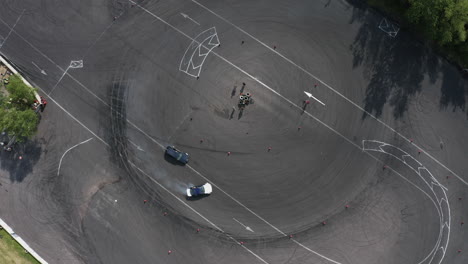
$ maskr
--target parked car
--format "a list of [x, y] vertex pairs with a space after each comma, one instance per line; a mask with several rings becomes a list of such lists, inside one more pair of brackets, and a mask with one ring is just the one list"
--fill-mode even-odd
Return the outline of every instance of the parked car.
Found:
[[205, 184], [198, 186], [193, 186], [189, 188], [187, 188], [187, 196], [189, 197], [193, 197], [203, 195], [207, 195], [212, 193], [212, 187], [210, 183], [205, 183]]
[[165, 153], [178, 161], [184, 164], [188, 163], [189, 161], [189, 154], [181, 151], [177, 149], [173, 146], [167, 146]]

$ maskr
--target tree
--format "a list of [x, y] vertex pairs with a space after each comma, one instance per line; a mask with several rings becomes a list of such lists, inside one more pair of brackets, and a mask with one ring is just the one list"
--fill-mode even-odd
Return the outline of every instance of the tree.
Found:
[[468, 0], [408, 0], [410, 5], [410, 6], [406, 13], [408, 20], [413, 23], [420, 26], [427, 35], [442, 46], [452, 44], [458, 44], [467, 40], [467, 31], [466, 27], [468, 24]]
[[24, 140], [33, 136], [36, 131], [38, 122], [38, 115], [34, 111], [30, 109], [22, 110], [18, 110], [14, 108], [10, 109], [5, 109], [1, 108], [0, 111], [0, 130], [7, 131], [10, 136], [16, 136], [18, 141], [20, 142]]
[[32, 103], [33, 103], [35, 99], [34, 92], [34, 88], [31, 87], [26, 85], [18, 75], [13, 75], [9, 77], [9, 82], [6, 86], [6, 88], [9, 93], [9, 97], [11, 101], [19, 106], [24, 106], [21, 108], [29, 108]]

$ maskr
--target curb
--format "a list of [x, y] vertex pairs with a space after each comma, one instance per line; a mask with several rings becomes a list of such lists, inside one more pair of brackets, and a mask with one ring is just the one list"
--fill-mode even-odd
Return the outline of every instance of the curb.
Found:
[[15, 233], [11, 227], [9, 226], [0, 218], [0, 226], [4, 228], [12, 237], [15, 241], [16, 241], [30, 254], [37, 260], [42, 264], [48, 264], [48, 262], [46, 261], [37, 254], [21, 237]]

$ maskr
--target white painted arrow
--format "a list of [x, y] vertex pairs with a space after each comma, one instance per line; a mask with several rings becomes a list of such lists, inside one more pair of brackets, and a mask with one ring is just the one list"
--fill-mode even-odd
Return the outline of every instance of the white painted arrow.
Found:
[[190, 17], [186, 14], [184, 13], [180, 13], [185, 19], [189, 19], [190, 20], [194, 23], [198, 25], [200, 25], [200, 23], [199, 23]]
[[239, 221], [237, 219], [233, 218], [233, 220], [234, 220], [244, 227], [245, 229], [251, 232], [254, 232], [251, 228], [243, 224]]
[[145, 152], [140, 146], [130, 140], [128, 140], [129, 142], [137, 148], [137, 150]]
[[37, 65], [33, 62], [32, 63], [39, 71], [40, 69], [41, 74], [46, 75], [47, 75], [47, 73]]
[[311, 93], [304, 91], [305, 94], [310, 98], [312, 98], [324, 106], [325, 106], [325, 104], [313, 96]]

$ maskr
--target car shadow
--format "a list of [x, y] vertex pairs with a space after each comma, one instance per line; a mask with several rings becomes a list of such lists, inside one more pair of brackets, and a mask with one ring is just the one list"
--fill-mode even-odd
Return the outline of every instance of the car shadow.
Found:
[[204, 195], [199, 195], [194, 197], [190, 197], [186, 196], [186, 200], [189, 201], [195, 201], [206, 198], [207, 197], [211, 195], [209, 194], [202, 194]]
[[168, 162], [172, 164], [172, 165], [185, 166], [185, 164], [181, 162], [177, 161], [177, 160], [166, 153], [164, 153], [164, 159]]

